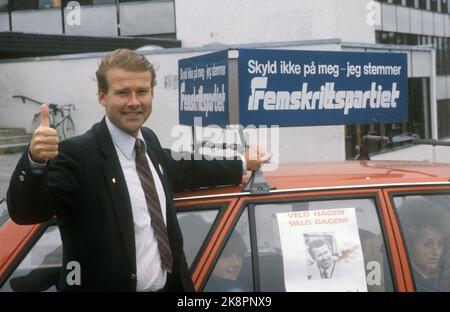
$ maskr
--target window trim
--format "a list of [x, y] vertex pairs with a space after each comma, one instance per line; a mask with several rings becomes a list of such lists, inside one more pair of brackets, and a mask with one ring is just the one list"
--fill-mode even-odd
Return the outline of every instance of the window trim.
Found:
[[233, 217], [234, 209], [238, 200], [237, 198], [227, 198], [215, 199], [201, 198], [203, 199], [175, 201], [175, 208], [176, 212], [182, 212], [189, 207], [197, 205], [201, 206], [202, 205], [206, 206], [211, 205], [218, 205], [222, 204], [226, 207], [223, 210], [223, 214], [217, 217], [218, 222], [216, 226], [212, 227], [213, 231], [210, 232], [201, 249], [198, 254], [200, 257], [198, 260], [191, 273], [191, 278], [197, 291], [201, 288], [199, 282], [203, 278], [205, 269], [211, 262], [211, 256], [218, 247], [216, 243], [224, 234], [223, 228], [226, 227], [227, 223]]
[[396, 235], [398, 241], [401, 242], [402, 246], [403, 247], [399, 248], [400, 256], [405, 264], [404, 267], [405, 275], [406, 273], [408, 278], [407, 280], [408, 284], [407, 285], [412, 291], [416, 291], [416, 286], [414, 276], [413, 277], [411, 262], [408, 249], [408, 245], [405, 238], [403, 234], [405, 233], [400, 221], [398, 210], [395, 205], [394, 198], [400, 196], [431, 195], [443, 195], [447, 194], [450, 195], [450, 187], [431, 187], [426, 189], [422, 188], [392, 188], [384, 190], [387, 199], [389, 199], [389, 204], [391, 206], [395, 220], [396, 225], [400, 232]]
[[256, 227], [255, 204], [251, 204], [243, 207], [248, 207], [249, 230], [251, 249], [251, 258], [253, 278], [253, 292], [261, 292], [260, 269], [258, 251], [257, 234]]
[[[209, 261], [209, 265], [206, 269], [206, 272], [202, 272], [203, 274], [198, 278], [202, 277], [203, 279], [197, 281], [195, 286], [198, 291], [203, 291], [211, 275], [213, 270], [223, 251], [226, 245], [236, 226], [244, 212], [247, 207], [246, 205], [243, 209], [239, 209], [238, 213], [233, 219], [232, 224], [228, 226], [222, 239], [219, 242], [218, 240], [216, 245], [218, 248], [212, 257], [211, 261]], [[252, 235], [250, 227], [250, 219], [249, 210], [247, 210], [248, 217], [249, 223], [249, 228], [250, 238], [252, 257], [251, 259], [252, 263], [252, 272], [254, 267], [253, 248], [253, 244], [251, 235]], [[254, 291], [256, 291], [254, 284], [253, 285]], [[254, 280], [253, 278], [253, 282], [255, 284]], [[212, 255], [212, 249], [211, 252]]]
[[[212, 236], [212, 234], [225, 213], [227, 207], [228, 207], [225, 203], [221, 204], [207, 203], [195, 209], [195, 205], [184, 206], [182, 210], [176, 209], [177, 220], [179, 224], [178, 213], [199, 212], [209, 210], [217, 210], [217, 214], [214, 219], [208, 231], [206, 236], [199, 249], [190, 266], [189, 265], [189, 269], [191, 276], [194, 272], [195, 267], [196, 268], [199, 261], [206, 248], [207, 244], [210, 240]], [[183, 247], [184, 245], [184, 236], [183, 238]]]
[[[450, 186], [450, 181], [435, 181], [431, 182], [404, 182], [392, 183], [370, 184], [349, 185], [337, 186], [330, 186], [308, 187], [288, 189], [275, 189], [266, 194], [261, 194], [256, 196], [266, 196], [271, 194], [274, 195], [276, 194], [285, 195], [289, 193], [300, 192], [330, 191], [360, 190], [393, 187], [435, 186], [439, 186], [444, 185]], [[178, 204], [179, 202], [193, 200], [210, 200], [215, 198], [224, 200], [236, 197], [240, 197], [249, 195], [253, 195], [249, 192], [240, 192], [238, 193], [227, 193], [221, 194], [203, 195], [175, 198], [174, 201]]]
[[[206, 281], [210, 274], [221, 252], [245, 208], [249, 208], [251, 205], [284, 203], [296, 201], [321, 200], [338, 200], [364, 198], [367, 199], [373, 199], [376, 206], [376, 212], [383, 237], [383, 242], [385, 247], [387, 260], [392, 281], [393, 291], [404, 291], [404, 287], [405, 283], [397, 253], [392, 253], [391, 250], [398, 248], [393, 234], [385, 200], [381, 189], [375, 188], [370, 189], [322, 191], [316, 191], [289, 193], [261, 195], [261, 196], [250, 195], [240, 197], [236, 204], [230, 208], [230, 217], [227, 221], [227, 225], [220, 229], [222, 236], [208, 245], [215, 244], [215, 250], [210, 249], [209, 260], [199, 273], [196, 280], [196, 289], [202, 290]], [[254, 214], [249, 216], [250, 235], [254, 235], [256, 229], [250, 220], [256, 216]], [[255, 282], [255, 274], [254, 249], [251, 245], [254, 280]], [[254, 292], [261, 288], [259, 284], [254, 286]], [[252, 236], [249, 240], [253, 243]], [[256, 267], [258, 271], [260, 267]]]
[[[278, 200], [266, 201], [259, 199], [252, 202], [254, 206], [262, 203], [264, 205], [296, 202], [317, 201], [342, 200], [349, 199], [372, 199], [375, 204], [375, 212], [377, 215], [382, 235], [384, 247], [386, 252], [386, 257], [389, 264], [389, 272], [391, 276], [391, 283], [393, 288], [393, 292], [397, 292], [399, 290], [397, 286], [401, 281], [403, 279], [398, 279], [394, 265], [393, 257], [391, 251], [391, 246], [389, 242], [388, 235], [385, 225], [382, 212], [382, 201], [379, 199], [383, 196], [380, 190], [376, 189], [371, 190], [363, 190], [359, 192], [352, 191], [336, 193], [338, 192], [331, 192], [329, 195], [328, 192], [316, 192], [312, 194], [308, 193], [306, 194], [299, 194], [295, 197], [291, 197]], [[259, 266], [257, 268], [259, 274]], [[257, 288], [261, 288], [259, 284]], [[324, 193], [328, 193], [325, 196]], [[256, 234], [256, 227], [255, 232]]]

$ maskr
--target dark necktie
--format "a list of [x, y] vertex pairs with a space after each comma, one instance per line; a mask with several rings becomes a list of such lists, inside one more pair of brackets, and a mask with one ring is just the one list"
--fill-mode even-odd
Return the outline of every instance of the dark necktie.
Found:
[[154, 181], [146, 156], [146, 152], [144, 142], [138, 138], [135, 143], [136, 159], [136, 165], [137, 171], [145, 196], [147, 205], [150, 215], [152, 228], [153, 228], [161, 258], [161, 264], [163, 269], [170, 273], [172, 272], [172, 267], [173, 259], [169, 243], [167, 229], [164, 222], [159, 200]]
[[322, 274], [324, 279], [328, 279], [329, 278], [328, 274], [326, 270], [324, 270]]

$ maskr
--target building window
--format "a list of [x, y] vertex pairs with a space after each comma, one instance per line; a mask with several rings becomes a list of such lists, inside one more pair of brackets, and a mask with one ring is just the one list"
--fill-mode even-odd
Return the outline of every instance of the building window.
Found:
[[10, 6], [11, 10], [30, 10], [39, 9], [39, 0], [27, 0], [25, 1], [10, 1]]
[[130, 2], [147, 2], [150, 0], [119, 0], [119, 2], [123, 3]]
[[427, 36], [411, 34], [388, 32], [380, 31], [376, 31], [376, 42], [383, 44], [413, 45], [434, 45], [436, 48], [436, 71], [438, 75], [450, 75], [450, 38], [442, 37]]
[[438, 11], [438, 6], [437, 2], [439, 1], [435, 0], [431, 0], [431, 11], [436, 12]]
[[450, 119], [450, 99], [445, 99], [447, 100], [439, 100], [437, 101], [438, 123], [438, 135], [439, 139], [449, 138], [450, 136], [450, 123], [448, 122]]
[[[61, 6], [65, 6], [72, 0], [21, 0], [19, 1], [10, 1], [10, 7], [12, 11], [19, 10], [33, 10], [40, 9], [61, 8]], [[81, 6], [88, 5], [99, 4], [110, 3], [114, 3], [114, 0], [76, 0]], [[1, 6], [1, 1], [0, 4]]]
[[[82, 6], [89, 5], [93, 5], [95, 1], [96, 0], [75, 0]], [[72, 1], [73, 0], [61, 0], [64, 7], [66, 7], [68, 3]]]
[[[351, 125], [345, 126], [345, 141], [346, 159], [353, 159], [358, 153], [357, 146], [361, 145], [362, 137], [368, 134], [386, 136], [390, 137], [404, 133], [411, 132], [420, 136], [420, 138], [429, 138], [431, 134], [430, 117], [430, 109], [429, 78], [408, 78], [408, 120], [404, 123], [382, 124], [356, 125]], [[369, 153], [377, 153], [401, 146], [401, 144], [394, 144], [388, 145], [383, 142], [369, 142]], [[447, 121], [450, 115], [447, 115]]]
[[429, 78], [408, 78], [408, 123], [405, 130], [416, 134], [423, 138], [429, 138], [431, 134], [430, 115], [430, 107]]
[[424, 0], [419, 0], [419, 9], [426, 10], [427, 8], [427, 4], [426, 2], [428, 1]]
[[0, 12], [3, 12], [8, 11], [8, 0], [0, 0]]
[[442, 0], [441, 3], [441, 13], [447, 14], [448, 12], [449, 14], [448, 9], [448, 0]]

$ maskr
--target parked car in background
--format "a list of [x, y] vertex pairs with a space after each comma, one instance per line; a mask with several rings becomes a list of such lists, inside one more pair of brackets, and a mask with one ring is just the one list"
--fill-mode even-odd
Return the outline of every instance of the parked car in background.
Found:
[[[192, 273], [192, 279], [197, 291], [373, 291], [382, 292], [401, 291], [450, 291], [450, 258], [448, 246], [450, 223], [450, 164], [380, 161], [348, 161], [336, 163], [293, 164], [281, 165], [279, 169], [244, 181], [243, 185], [205, 189], [177, 194], [175, 201], [180, 224], [183, 234], [186, 257]], [[0, 291], [55, 291], [62, 259], [61, 242], [56, 222], [27, 226], [20, 226], [9, 220], [0, 228]]]

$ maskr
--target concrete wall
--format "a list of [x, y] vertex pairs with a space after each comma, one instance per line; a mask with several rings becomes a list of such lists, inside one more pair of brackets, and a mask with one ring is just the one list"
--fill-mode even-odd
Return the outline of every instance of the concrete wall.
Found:
[[121, 36], [151, 34], [175, 33], [174, 1], [153, 1], [150, 3], [124, 3], [120, 5]]
[[374, 27], [368, 25], [366, 21], [368, 12], [366, 8], [368, 0], [284, 0], [279, 5], [275, 3], [261, 0], [180, 0], [175, 2], [176, 10], [177, 38], [181, 40], [185, 47], [199, 46], [217, 42], [229, 44], [260, 42], [289, 41], [314, 39], [335, 38], [340, 38], [345, 41], [371, 43], [375, 43]]
[[99, 6], [84, 6], [80, 8], [80, 25], [70, 25], [67, 23], [68, 15], [72, 11], [65, 9], [64, 11], [66, 24], [65, 27], [65, 33], [69, 35], [78, 35], [101, 36], [109, 36], [113, 37], [118, 35], [117, 24], [116, 9], [116, 5], [103, 5]]
[[62, 30], [61, 11], [58, 9], [50, 9], [46, 10], [41, 10], [19, 11], [13, 11], [11, 15], [12, 25], [13, 31], [20, 32], [32, 33], [51, 34], [61, 34]]
[[[0, 127], [22, 127], [30, 129], [33, 115], [40, 110], [38, 104], [28, 103], [23, 104], [20, 99], [13, 99], [12, 95], [20, 94], [34, 98], [41, 101], [62, 104], [74, 103], [77, 110], [72, 114], [78, 134], [83, 133], [103, 117], [103, 109], [98, 103], [96, 95], [96, 81], [95, 74], [101, 55], [96, 54], [89, 57], [82, 58], [54, 57], [32, 60], [26, 60], [0, 63]], [[161, 51], [148, 52], [147, 56], [155, 65], [158, 83], [156, 87], [152, 114], [146, 125], [154, 129], [164, 146], [170, 147], [178, 139], [170, 134], [178, 129], [178, 87], [177, 76], [179, 59], [208, 53], [214, 51], [203, 49], [170, 49]], [[305, 162], [324, 161], [336, 161], [345, 159], [344, 126], [289, 128], [280, 129], [279, 150], [275, 150], [274, 159], [283, 162], [301, 161]], [[326, 47], [327, 50], [340, 50], [338, 45], [328, 44], [324, 46], [298, 46], [292, 45], [284, 47], [291, 49], [311, 49], [318, 50]]]

